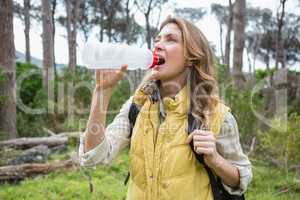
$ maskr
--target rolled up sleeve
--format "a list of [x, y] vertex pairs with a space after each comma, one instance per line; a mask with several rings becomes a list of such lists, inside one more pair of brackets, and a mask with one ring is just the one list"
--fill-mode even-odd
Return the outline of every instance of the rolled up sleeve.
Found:
[[102, 142], [98, 145], [92, 149], [87, 152], [84, 152], [84, 146], [85, 142], [84, 142], [86, 135], [85, 131], [80, 137], [79, 152], [78, 150], [79, 157], [79, 161], [81, 166], [92, 167], [98, 164], [110, 164], [114, 158], [118, 155], [119, 152], [127, 146], [130, 142], [129, 136], [130, 130], [130, 125], [128, 117], [129, 110], [132, 100], [132, 96], [124, 103], [120, 111], [116, 116], [113, 121], [113, 122], [108, 125], [105, 131], [105, 136]]
[[229, 112], [225, 115], [225, 119], [220, 131], [220, 133], [217, 139], [217, 149], [220, 154], [233, 165], [236, 166], [239, 171], [240, 178], [240, 182], [238, 188], [233, 188], [223, 183], [224, 187], [230, 194], [237, 195], [242, 195], [246, 191], [248, 186], [251, 181], [252, 177], [252, 171], [251, 164], [248, 158], [244, 153], [241, 146], [240, 141], [238, 127], [235, 119], [233, 115]]

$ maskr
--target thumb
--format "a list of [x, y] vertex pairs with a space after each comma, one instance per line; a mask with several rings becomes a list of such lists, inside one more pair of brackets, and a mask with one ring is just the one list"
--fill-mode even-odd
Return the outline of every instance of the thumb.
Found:
[[186, 140], [186, 144], [188, 144], [193, 140], [194, 132], [192, 133], [190, 133], [187, 138]]
[[116, 72], [119, 77], [119, 78], [123, 78], [127, 72], [128, 70], [128, 66], [129, 65], [125, 64], [121, 66], [121, 69], [120, 69]]

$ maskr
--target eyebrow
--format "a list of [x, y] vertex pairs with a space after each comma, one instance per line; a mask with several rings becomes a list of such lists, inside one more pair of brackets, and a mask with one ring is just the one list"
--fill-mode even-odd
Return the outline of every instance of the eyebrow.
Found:
[[[175, 36], [178, 40], [180, 37], [176, 34], [170, 33], [163, 35], [164, 37], [168, 37], [173, 36], [171, 37]], [[162, 37], [163, 36], [161, 35], [157, 35], [157, 36], [153, 38], [158, 39]]]

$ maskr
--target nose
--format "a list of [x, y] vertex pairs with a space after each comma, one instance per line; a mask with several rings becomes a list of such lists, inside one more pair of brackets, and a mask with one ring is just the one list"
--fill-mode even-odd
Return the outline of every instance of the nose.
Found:
[[164, 50], [164, 44], [163, 46], [162, 42], [158, 41], [160, 42], [156, 42], [154, 45], [154, 50], [159, 51], [157, 52], [162, 51]]

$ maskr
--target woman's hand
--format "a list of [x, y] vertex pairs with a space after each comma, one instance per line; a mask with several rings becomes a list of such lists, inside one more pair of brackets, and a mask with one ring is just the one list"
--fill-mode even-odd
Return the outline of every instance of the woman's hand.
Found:
[[195, 130], [188, 136], [187, 141], [187, 143], [189, 143], [193, 140], [194, 149], [196, 153], [205, 155], [204, 156], [204, 160], [207, 165], [212, 168], [219, 165], [221, 160], [220, 157], [221, 157], [219, 153], [217, 152], [216, 147], [216, 139], [211, 131], [201, 130]]
[[111, 69], [106, 69], [96, 70], [95, 75], [96, 85], [96, 89], [103, 89], [114, 88], [117, 84], [125, 75], [126, 74], [128, 65], [122, 65], [120, 69], [119, 70]]

